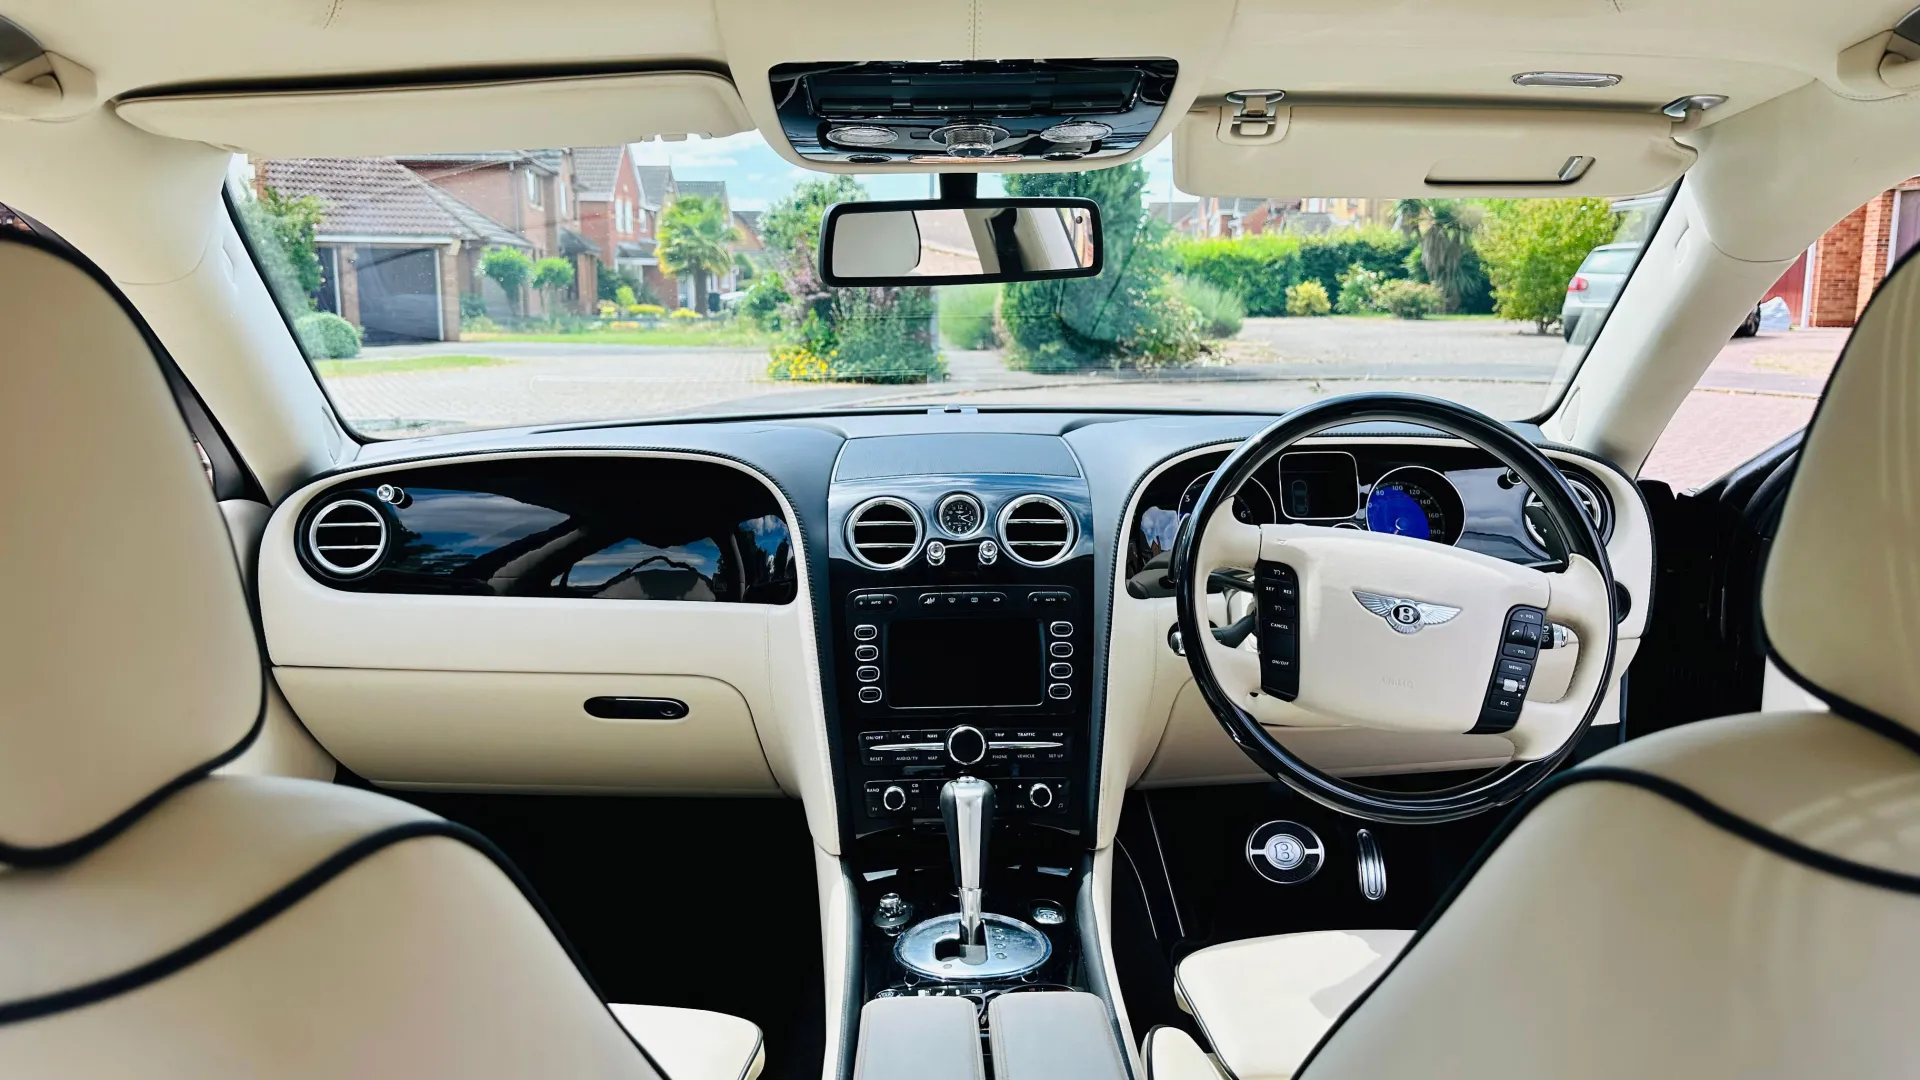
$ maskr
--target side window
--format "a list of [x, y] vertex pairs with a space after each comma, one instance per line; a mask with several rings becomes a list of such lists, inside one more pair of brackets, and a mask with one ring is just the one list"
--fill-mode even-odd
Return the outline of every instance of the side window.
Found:
[[1677, 493], [1701, 487], [1806, 426], [1856, 319], [1891, 266], [1920, 241], [1920, 178], [1914, 178], [1875, 197], [1840, 221], [1810, 245], [1756, 305], [1689, 394], [1654, 447], [1640, 473], [1642, 478], [1664, 481]]

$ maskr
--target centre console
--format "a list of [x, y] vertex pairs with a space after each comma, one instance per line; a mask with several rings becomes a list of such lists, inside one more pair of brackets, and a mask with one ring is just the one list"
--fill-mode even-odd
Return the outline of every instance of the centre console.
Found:
[[1094, 632], [1091, 622], [1092, 564], [1087, 495], [1076, 475], [970, 475], [888, 478], [836, 485], [831, 508], [840, 524], [833, 542], [834, 663], [839, 697], [839, 754], [853, 836], [935, 824], [941, 785], [964, 774], [992, 782], [1000, 819], [1079, 832], [1088, 820], [1089, 693]]

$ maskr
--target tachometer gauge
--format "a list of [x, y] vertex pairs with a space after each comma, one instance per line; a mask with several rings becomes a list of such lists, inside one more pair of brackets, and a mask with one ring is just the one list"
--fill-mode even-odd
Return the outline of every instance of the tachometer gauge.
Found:
[[[1275, 523], [1278, 519], [1274, 499], [1267, 489], [1258, 479], [1250, 479], [1234, 496], [1233, 511], [1237, 520], [1244, 524], [1258, 525]], [[1184, 490], [1177, 511], [1183, 516], [1190, 513], [1214, 472], [1209, 471], [1195, 478]]]
[[1374, 483], [1365, 506], [1368, 531], [1407, 536], [1451, 545], [1458, 538], [1462, 524], [1462, 504], [1458, 493], [1443, 475], [1425, 467], [1410, 466], [1391, 470]]
[[964, 493], [954, 493], [943, 498], [936, 507], [936, 519], [942, 530], [953, 538], [966, 538], [979, 531], [984, 523], [984, 513], [981, 504], [974, 496]]

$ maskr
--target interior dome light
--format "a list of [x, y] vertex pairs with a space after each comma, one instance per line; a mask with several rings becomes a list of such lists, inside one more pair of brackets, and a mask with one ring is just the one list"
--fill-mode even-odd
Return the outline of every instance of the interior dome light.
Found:
[[871, 147], [880, 147], [890, 145], [898, 140], [898, 134], [890, 128], [870, 125], [850, 125], [832, 128], [827, 133], [827, 138], [834, 143], [848, 146]]
[[1112, 127], [1103, 123], [1088, 121], [1069, 121], [1054, 125], [1040, 132], [1041, 138], [1054, 143], [1067, 143], [1090, 142], [1105, 138], [1112, 134]]
[[950, 155], [963, 158], [978, 158], [990, 154], [998, 144], [1008, 139], [1011, 135], [1006, 129], [991, 125], [979, 124], [956, 124], [936, 129], [931, 136], [932, 141], [944, 145]]
[[1517, 86], [1545, 86], [1583, 88], [1609, 88], [1622, 83], [1622, 76], [1617, 74], [1589, 72], [1534, 71], [1515, 74], [1511, 80]]

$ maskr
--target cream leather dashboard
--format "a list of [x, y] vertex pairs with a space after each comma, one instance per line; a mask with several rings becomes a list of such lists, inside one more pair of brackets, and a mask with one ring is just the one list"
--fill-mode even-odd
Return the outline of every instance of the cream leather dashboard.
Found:
[[[1102, 771], [1103, 801], [1115, 804], [1124, 788], [1251, 782], [1268, 779], [1227, 737], [1195, 686], [1186, 660], [1171, 649], [1167, 634], [1177, 620], [1172, 596], [1141, 596], [1129, 588], [1128, 561], [1117, 559], [1106, 711], [1107, 743]], [[1323, 769], [1350, 776], [1489, 768], [1513, 758], [1515, 746], [1501, 735], [1387, 732], [1356, 728], [1325, 727], [1276, 730], [1284, 743]], [[1606, 465], [1573, 452], [1548, 449], [1546, 454], [1558, 464], [1577, 468], [1576, 478], [1598, 485], [1611, 521], [1607, 548], [1615, 577], [1632, 601], [1619, 625], [1615, 667], [1596, 724], [1619, 723], [1619, 687], [1644, 631], [1653, 570], [1652, 530], [1644, 503], [1631, 481]], [[1370, 453], [1418, 462], [1467, 445], [1449, 439], [1391, 437], [1306, 440], [1297, 449]], [[1136, 489], [1123, 521], [1138, 522], [1156, 481], [1183, 467], [1205, 473], [1199, 458], [1218, 457], [1237, 443], [1192, 449], [1160, 464]], [[1543, 653], [1541, 667], [1527, 695], [1529, 701], [1553, 701], [1565, 693], [1578, 648], [1577, 639], [1571, 647]], [[1230, 613], [1223, 607], [1214, 620], [1223, 625], [1245, 613], [1238, 605]], [[1524, 523], [1510, 519], [1492, 530], [1518, 532]], [[1357, 673], [1374, 658], [1352, 657]]]
[[[388, 466], [331, 475], [295, 493], [276, 510], [261, 544], [258, 578], [264, 633], [279, 685], [310, 733], [344, 765], [378, 784], [404, 788], [668, 794], [787, 795], [806, 799], [820, 837], [835, 835], [806, 560], [792, 557], [794, 510], [780, 490], [755, 471], [717, 456], [598, 451], [482, 454], [400, 469]], [[672, 498], [698, 506], [729, 479], [767, 509], [733, 532], [641, 508], [624, 518], [602, 522], [568, 504], [568, 491], [594, 485], [600, 501], [644, 503], [645, 476], [610, 485], [607, 475], [573, 476], [574, 470], [659, 469], [673, 462], [720, 472], [700, 481], [708, 496], [676, 491]], [[359, 523], [368, 506], [386, 518], [392, 550], [377, 583], [331, 574], [328, 566], [353, 567], [352, 540], [374, 540]], [[475, 521], [477, 492], [485, 491], [519, 511]], [[314, 537], [322, 538], [327, 565], [312, 561]], [[601, 717], [589, 710], [591, 701], [614, 702]], [[619, 702], [677, 702], [636, 710]], [[791, 577], [768, 569], [781, 555]]]

